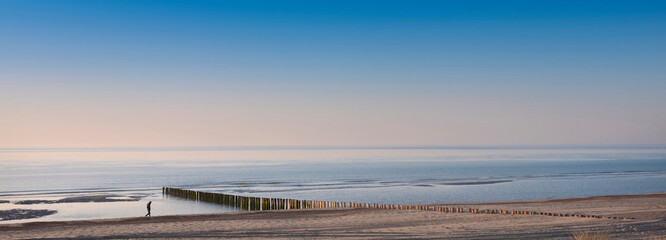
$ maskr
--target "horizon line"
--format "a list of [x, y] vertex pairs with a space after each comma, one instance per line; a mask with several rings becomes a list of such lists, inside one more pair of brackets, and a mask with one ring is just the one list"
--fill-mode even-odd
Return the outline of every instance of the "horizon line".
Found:
[[588, 144], [582, 145], [558, 144], [550, 145], [249, 145], [205, 146], [101, 146], [79, 147], [41, 147], [37, 146], [17, 147], [0, 147], [0, 152], [92, 152], [115, 151], [125, 151], [129, 152], [136, 151], [257, 151], [280, 150], [430, 150], [434, 150], [438, 149], [443, 150], [509, 150], [513, 149], [520, 150], [544, 150], [567, 149], [666, 149], [666, 145], [662, 144], [634, 144], [620, 145], [616, 144], [598, 145], [592, 145]]

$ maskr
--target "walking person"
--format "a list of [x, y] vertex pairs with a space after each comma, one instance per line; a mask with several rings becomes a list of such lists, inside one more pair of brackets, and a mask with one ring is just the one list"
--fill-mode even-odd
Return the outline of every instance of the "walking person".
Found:
[[146, 216], [151, 216], [151, 205], [152, 201], [149, 201], [146, 206], [147, 208], [147, 214], [144, 216], [148, 217]]

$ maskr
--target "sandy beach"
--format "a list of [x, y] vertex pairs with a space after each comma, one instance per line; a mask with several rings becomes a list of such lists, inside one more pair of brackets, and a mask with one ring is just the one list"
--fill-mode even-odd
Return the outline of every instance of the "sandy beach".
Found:
[[428, 206], [448, 206], [480, 208], [598, 215], [631, 218], [622, 220], [599, 218], [562, 217], [531, 215], [509, 215], [454, 213], [414, 210], [360, 209], [332, 209], [290, 210], [212, 214], [108, 219], [61, 222], [38, 222], [0, 225], [0, 237], [12, 239], [58, 239], [65, 238], [78, 239], [101, 238], [113, 239], [142, 238], [216, 238], [239, 239], [438, 239], [446, 238], [497, 239], [536, 238], [570, 239], [573, 233], [588, 231], [608, 233], [611, 239], [666, 239], [666, 193], [656, 194], [592, 197], [582, 198], [458, 204], [440, 204]]

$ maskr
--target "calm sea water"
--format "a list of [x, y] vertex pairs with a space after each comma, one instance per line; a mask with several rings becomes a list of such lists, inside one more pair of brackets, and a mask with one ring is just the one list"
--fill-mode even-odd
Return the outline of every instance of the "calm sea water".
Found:
[[226, 207], [162, 197], [159, 190], [164, 186], [256, 196], [319, 200], [408, 204], [497, 201], [666, 192], [666, 148], [662, 147], [503, 147], [425, 147], [234, 147], [212, 148], [86, 148], [56, 149], [42, 148], [0, 149], [0, 200], [55, 199], [74, 195], [115, 194], [138, 194], [147, 196], [140, 202], [86, 203], [19, 205], [11, 203], [0, 204], [0, 210], [15, 208], [54, 209], [60, 213], [39, 220], [61, 220], [135, 216], [143, 214], [145, 201], [153, 200], [155, 215], [220, 212], [237, 210]]

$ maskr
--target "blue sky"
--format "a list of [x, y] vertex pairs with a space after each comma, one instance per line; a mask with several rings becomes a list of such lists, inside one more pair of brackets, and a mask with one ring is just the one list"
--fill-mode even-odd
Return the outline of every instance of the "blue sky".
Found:
[[666, 4], [656, 1], [243, 1], [0, 1], [0, 120], [0, 146], [293, 145], [335, 145], [430, 144], [439, 145], [620, 144], [666, 144]]

